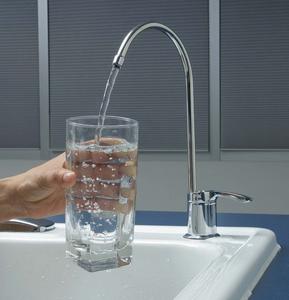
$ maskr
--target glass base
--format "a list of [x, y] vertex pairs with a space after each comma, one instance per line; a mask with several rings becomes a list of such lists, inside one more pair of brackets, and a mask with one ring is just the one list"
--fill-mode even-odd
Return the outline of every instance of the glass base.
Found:
[[90, 272], [94, 272], [107, 270], [117, 268], [128, 265], [131, 263], [131, 257], [128, 257], [124, 259], [121, 259], [118, 257], [114, 258], [111, 258], [106, 260], [96, 261], [77, 260], [77, 264], [84, 269]]
[[68, 258], [73, 258], [74, 262], [75, 260], [79, 266], [86, 270], [90, 272], [94, 272], [107, 270], [129, 265], [132, 259], [132, 246], [128, 245], [124, 248], [113, 251], [103, 252], [98, 253], [85, 251], [69, 246], [66, 252]]

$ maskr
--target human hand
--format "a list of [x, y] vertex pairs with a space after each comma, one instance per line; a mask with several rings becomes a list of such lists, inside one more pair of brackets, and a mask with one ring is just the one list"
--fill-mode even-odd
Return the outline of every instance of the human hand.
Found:
[[9, 178], [3, 181], [8, 191], [7, 196], [9, 202], [11, 207], [11, 212], [4, 215], [0, 213], [0, 220], [4, 221], [12, 217], [25, 217], [38, 218], [46, 216], [60, 214], [64, 212], [65, 204], [65, 189], [74, 185], [76, 178], [75, 173], [66, 169], [65, 168], [65, 155], [64, 153], [50, 160], [43, 164], [35, 167], [26, 172]]

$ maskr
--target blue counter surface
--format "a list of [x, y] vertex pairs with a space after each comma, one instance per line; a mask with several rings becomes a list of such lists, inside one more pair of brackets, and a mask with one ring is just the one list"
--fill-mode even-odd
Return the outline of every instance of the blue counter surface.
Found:
[[[278, 242], [282, 248], [255, 288], [252, 295], [251, 300], [289, 300], [289, 215], [276, 215], [242, 214], [229, 214], [218, 214], [218, 226], [249, 227], [259, 227], [271, 229], [276, 234]], [[163, 212], [137, 211], [136, 216], [136, 224], [141, 225], [164, 225], [185, 226], [187, 221], [187, 214], [180, 212]], [[63, 215], [50, 218], [57, 222], [63, 222], [64, 219]]]

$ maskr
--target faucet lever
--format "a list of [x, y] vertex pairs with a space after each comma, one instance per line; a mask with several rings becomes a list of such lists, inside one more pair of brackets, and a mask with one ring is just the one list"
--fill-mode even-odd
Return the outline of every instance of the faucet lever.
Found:
[[15, 219], [11, 219], [8, 221], [1, 223], [0, 224], [0, 232], [4, 231], [7, 232], [43, 232], [55, 229], [54, 222], [48, 219], [42, 219], [22, 218], [19, 218]]
[[211, 204], [217, 200], [219, 198], [226, 199], [230, 199], [242, 202], [243, 203], [247, 203], [252, 201], [252, 198], [246, 195], [242, 194], [235, 193], [229, 192], [220, 192], [209, 190], [211, 191], [204, 191], [193, 193], [195, 194], [197, 199], [201, 199], [207, 203], [209, 202]]
[[196, 191], [198, 192], [189, 193], [188, 196], [189, 215], [188, 220], [188, 233], [184, 235], [185, 238], [192, 239], [206, 239], [212, 237], [219, 236], [217, 232], [217, 211], [216, 207], [218, 198], [227, 199], [231, 199], [239, 201], [243, 203], [251, 202], [252, 198], [246, 195], [228, 192], [204, 191]]

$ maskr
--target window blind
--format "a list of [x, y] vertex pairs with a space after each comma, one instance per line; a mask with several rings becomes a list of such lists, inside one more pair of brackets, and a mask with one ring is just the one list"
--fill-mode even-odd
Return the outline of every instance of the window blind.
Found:
[[[193, 67], [195, 83], [197, 149], [208, 150], [208, 13], [208, 1], [199, 0], [189, 1], [184, 0], [176, 1], [131, 1], [127, 0], [119, 1], [64, 0], [60, 1], [50, 0], [49, 5], [50, 97], [50, 143], [52, 149], [64, 148], [65, 134], [65, 119], [71, 116], [93, 114], [97, 114], [101, 102], [106, 81], [110, 71], [112, 60], [125, 34], [133, 27], [140, 23], [155, 21], [162, 23], [170, 27], [179, 35], [188, 51]], [[182, 64], [174, 45], [161, 32], [150, 30], [141, 34], [134, 42], [128, 52], [125, 63], [118, 76], [107, 114], [124, 116], [136, 119], [140, 122], [140, 148], [150, 150], [179, 150], [186, 149], [186, 121], [185, 80]]]

